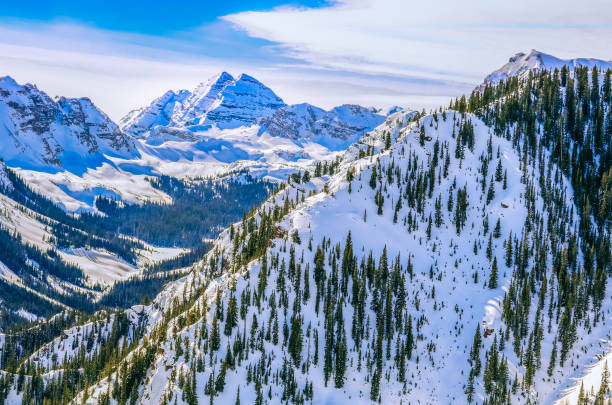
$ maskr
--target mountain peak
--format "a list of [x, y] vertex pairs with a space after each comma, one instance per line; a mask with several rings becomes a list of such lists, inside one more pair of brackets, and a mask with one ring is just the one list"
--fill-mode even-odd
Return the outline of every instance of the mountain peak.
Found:
[[21, 88], [21, 87], [12, 77], [7, 75], [7, 76], [0, 77], [0, 87], [1, 89], [10, 90], [15, 90]]
[[591, 68], [596, 66], [601, 70], [612, 69], [612, 61], [607, 61], [599, 59], [587, 58], [561, 59], [549, 54], [533, 49], [528, 53], [520, 52], [509, 58], [508, 62], [500, 68], [490, 74], [485, 78], [484, 83], [495, 83], [510, 77], [527, 75], [531, 71], [561, 69], [564, 65], [572, 69], [579, 66], [585, 66]]
[[207, 80], [201, 83], [194, 89], [193, 94], [198, 94], [203, 96], [210, 93], [211, 90], [218, 89], [220, 90], [224, 85], [235, 80], [233, 76], [228, 73], [224, 71], [211, 77]]
[[224, 71], [197, 85], [193, 92], [168, 93], [154, 101], [151, 105], [132, 112], [122, 119], [122, 128], [126, 131], [135, 135], [146, 133], [158, 126], [165, 126], [197, 130], [214, 125], [222, 129], [231, 128], [253, 124], [259, 118], [270, 115], [279, 108], [287, 105], [272, 90], [253, 77], [243, 73], [236, 78]]
[[238, 77], [236, 81], [244, 81], [262, 84], [262, 83], [253, 77], [245, 73], [241, 73]]

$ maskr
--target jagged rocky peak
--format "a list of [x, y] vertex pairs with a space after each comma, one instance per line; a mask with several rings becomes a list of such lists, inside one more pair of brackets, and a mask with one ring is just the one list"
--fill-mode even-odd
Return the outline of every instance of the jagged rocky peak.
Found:
[[185, 126], [203, 124], [208, 112], [219, 100], [220, 94], [228, 83], [235, 80], [228, 72], [223, 72], [212, 77], [208, 80], [199, 84], [182, 105], [182, 109], [174, 118], [173, 124]]
[[65, 155], [85, 157], [97, 152], [128, 157], [136, 151], [130, 138], [126, 135], [101, 111], [87, 98], [59, 98], [55, 101], [32, 84], [20, 85], [10, 77], [2, 77], [0, 81], [0, 156], [8, 163], [29, 166], [63, 166]]
[[222, 129], [239, 127], [253, 124], [260, 117], [271, 115], [278, 109], [287, 105], [272, 90], [251, 76], [244, 74], [235, 79], [226, 73], [222, 73], [211, 84], [208, 90], [203, 97], [205, 103], [187, 107], [185, 118], [182, 123], [184, 126], [213, 124]]
[[242, 73], [237, 79], [225, 71], [201, 83], [192, 91], [182, 90], [177, 93], [170, 91], [154, 101], [151, 105], [131, 112], [121, 120], [122, 129], [134, 135], [139, 136], [148, 133], [158, 127], [176, 127], [197, 130], [212, 126], [224, 129], [254, 124], [256, 120], [262, 117], [271, 115], [278, 109], [287, 105], [272, 90], [251, 76]]
[[511, 57], [507, 63], [499, 69], [493, 72], [486, 77], [484, 83], [495, 83], [513, 76], [522, 76], [528, 74], [529, 71], [561, 69], [564, 66], [568, 66], [571, 70], [578, 66], [586, 66], [590, 68], [596, 66], [601, 70], [612, 69], [612, 61], [607, 61], [599, 59], [587, 58], [561, 59], [551, 55], [533, 49], [528, 53], [520, 52]]
[[169, 125], [175, 115], [180, 113], [183, 107], [183, 103], [193, 94], [187, 90], [180, 90], [176, 92], [172, 90], [169, 90], [160, 97], [154, 100], [149, 106], [140, 108], [133, 110], [120, 120], [120, 125], [123, 130], [135, 136], [140, 136], [155, 127]]

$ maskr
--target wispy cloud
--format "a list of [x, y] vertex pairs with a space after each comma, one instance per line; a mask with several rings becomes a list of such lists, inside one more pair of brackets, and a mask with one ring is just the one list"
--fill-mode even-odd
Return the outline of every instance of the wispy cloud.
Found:
[[344, 0], [324, 8], [311, 9], [283, 8], [265, 12], [244, 12], [223, 17], [252, 36], [275, 42], [290, 56], [321, 67], [365, 73], [399, 75], [446, 80], [475, 82], [502, 64], [514, 53], [534, 48], [564, 57], [588, 56], [612, 59], [609, 43], [612, 38], [612, 3], [604, 0], [594, 0], [578, 3], [568, 0], [516, 0], [512, 2], [494, 2], [479, 0], [458, 2], [454, 0], [415, 1], [397, 0]]

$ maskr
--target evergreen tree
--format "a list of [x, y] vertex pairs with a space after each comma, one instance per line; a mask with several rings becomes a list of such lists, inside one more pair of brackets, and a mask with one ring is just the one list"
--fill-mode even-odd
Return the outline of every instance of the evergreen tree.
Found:
[[489, 279], [488, 286], [491, 289], [496, 289], [498, 286], [498, 269], [497, 258], [495, 257], [494, 256], [492, 266]]

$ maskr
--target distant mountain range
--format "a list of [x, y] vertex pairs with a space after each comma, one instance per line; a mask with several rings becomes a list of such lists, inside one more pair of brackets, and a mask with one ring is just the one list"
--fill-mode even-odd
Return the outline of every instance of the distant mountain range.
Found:
[[[93, 196], [110, 192], [115, 197], [129, 201], [155, 200], [168, 201], [165, 197], [149, 187], [146, 177], [164, 174], [177, 177], [218, 175], [234, 170], [248, 169], [258, 177], [269, 176], [281, 178], [323, 160], [332, 160], [339, 152], [403, 109], [396, 107], [384, 110], [354, 105], [342, 105], [328, 111], [306, 103], [289, 106], [267, 86], [247, 74], [242, 74], [235, 78], [227, 72], [222, 72], [197, 86], [194, 90], [168, 91], [147, 106], [131, 111], [116, 124], [87, 98], [52, 98], [32, 84], [19, 85], [10, 77], [0, 78], [0, 157], [11, 167], [18, 169], [25, 179], [70, 210], [92, 209]], [[581, 65], [606, 69], [612, 66], [612, 62], [593, 59], [579, 59], [563, 60], [534, 50], [527, 54], [520, 53], [512, 57], [507, 64], [486, 77], [485, 83], [493, 83], [509, 77], [539, 70]]]
[[[288, 105], [269, 88], [249, 75], [242, 74], [236, 79], [226, 72], [222, 72], [196, 87], [193, 91], [184, 90], [167, 92], [148, 106], [134, 110], [119, 121], [122, 130], [135, 137], [145, 139], [154, 138], [159, 140], [160, 134], [176, 136], [182, 132], [204, 132], [214, 127], [222, 130], [259, 125], [259, 134], [267, 133], [274, 137], [285, 137], [299, 142], [312, 141], [326, 145], [344, 144], [355, 141], [358, 136], [382, 123], [387, 115], [380, 110], [354, 105], [343, 105], [327, 111], [309, 104]], [[183, 139], [190, 138], [190, 135], [182, 134]]]
[[107, 194], [129, 201], [141, 201], [145, 199], [167, 201], [145, 181], [147, 176], [169, 175], [179, 177], [209, 176], [247, 168], [259, 177], [268, 175], [285, 179], [289, 174], [321, 160], [329, 160], [368, 131], [381, 124], [390, 112], [399, 111], [399, 106], [385, 111], [353, 105], [339, 106], [329, 111], [307, 104], [289, 106], [269, 88], [249, 75], [242, 74], [237, 78], [223, 72], [202, 83], [193, 90], [168, 91], [149, 105], [130, 112], [117, 125], [87, 98], [72, 99], [60, 98], [54, 100], [32, 84], [19, 85], [10, 77], [0, 78], [0, 156], [10, 167], [17, 168], [28, 181], [70, 210], [92, 209], [94, 195]]

